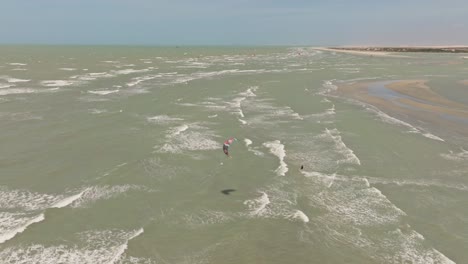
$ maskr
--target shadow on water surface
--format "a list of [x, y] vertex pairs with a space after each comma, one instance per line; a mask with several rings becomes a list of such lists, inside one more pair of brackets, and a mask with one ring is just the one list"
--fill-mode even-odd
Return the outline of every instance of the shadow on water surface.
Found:
[[230, 193], [236, 191], [235, 189], [225, 189], [220, 192], [226, 195], [230, 195]]

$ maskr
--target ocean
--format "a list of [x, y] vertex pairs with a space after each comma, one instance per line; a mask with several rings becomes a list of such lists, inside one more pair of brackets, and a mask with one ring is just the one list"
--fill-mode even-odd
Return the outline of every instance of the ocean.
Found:
[[[109, 46], [0, 46], [0, 263], [350, 263], [468, 263], [468, 61], [456, 54], [407, 53], [397, 57], [366, 56], [319, 50], [309, 47], [153, 47]], [[222, 145], [230, 136], [237, 139], [229, 148], [231, 159], [223, 154]]]

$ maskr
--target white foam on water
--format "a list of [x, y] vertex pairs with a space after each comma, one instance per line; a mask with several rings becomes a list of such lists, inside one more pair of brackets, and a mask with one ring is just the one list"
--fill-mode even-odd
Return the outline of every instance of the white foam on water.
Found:
[[241, 103], [247, 98], [245, 97], [237, 97], [239, 98], [235, 98], [232, 103], [230, 103], [228, 104], [236, 109], [236, 113], [242, 118], [244, 118], [245, 117], [241, 107]]
[[331, 108], [327, 109], [323, 112], [314, 114], [307, 115], [306, 117], [311, 117], [315, 119], [318, 119], [317, 122], [320, 123], [333, 122], [331, 121], [323, 121], [322, 119], [328, 118], [328, 117], [336, 115], [335, 105], [333, 104]]
[[185, 133], [178, 136], [176, 141], [174, 142], [164, 144], [159, 150], [163, 152], [176, 153], [183, 153], [188, 150], [189, 151], [212, 150], [219, 149], [220, 147], [219, 142], [213, 140], [198, 132], [192, 132], [188, 133]]
[[335, 107], [334, 103], [333, 106], [329, 109], [327, 109], [326, 113], [332, 115], [336, 114]]
[[425, 237], [413, 230], [407, 230], [403, 231], [398, 228], [396, 230], [392, 231], [387, 234], [387, 239], [383, 241], [383, 246], [388, 250], [382, 250], [380, 254], [378, 252], [377, 258], [386, 263], [401, 263], [424, 264], [455, 264], [455, 262], [451, 260], [436, 249], [424, 246]]
[[271, 185], [264, 190], [259, 190], [260, 196], [255, 198], [244, 201], [244, 203], [248, 208], [247, 212], [239, 214], [240, 217], [255, 218], [272, 218], [283, 219], [293, 221], [300, 221], [304, 223], [310, 222], [308, 216], [302, 211], [297, 209], [297, 196], [295, 193], [282, 190], [285, 187], [281, 184]]
[[284, 145], [278, 140], [274, 140], [276, 141], [272, 141], [263, 143], [265, 147], [269, 148], [270, 152], [277, 157], [280, 161], [280, 166], [274, 171], [276, 172], [278, 176], [285, 176], [286, 172], [288, 171], [288, 167], [286, 163], [284, 161], [285, 156], [286, 158], [286, 153], [284, 147]]
[[176, 66], [173, 68], [184, 69], [204, 69], [208, 68], [207, 66], [197, 65], [185, 65], [181, 66]]
[[29, 64], [24, 63], [8, 63], [9, 65], [14, 66], [25, 66]]
[[249, 139], [245, 138], [244, 141], [246, 146], [248, 150], [249, 151], [253, 153], [257, 156], [264, 156], [264, 153], [254, 148], [249, 147], [251, 146], [253, 142]]
[[190, 127], [186, 124], [173, 128], [171, 133], [170, 134], [171, 138], [172, 137], [176, 136], [185, 131]]
[[145, 191], [149, 192], [151, 191], [143, 186], [137, 185], [132, 185], [126, 184], [128, 185], [116, 185], [112, 186], [108, 185], [100, 186], [92, 186], [85, 189], [80, 196], [71, 203], [71, 207], [76, 208], [83, 208], [87, 207], [96, 202], [102, 200], [106, 200], [114, 198], [124, 193], [131, 191]]
[[261, 196], [255, 199], [249, 200], [244, 201], [244, 204], [247, 205], [250, 211], [250, 214], [254, 216], [261, 215], [266, 209], [266, 207], [269, 203], [270, 205], [270, 200], [266, 192], [261, 192]]
[[106, 63], [115, 64], [120, 63], [120, 61], [106, 60], [108, 61], [102, 61], [100, 62]]
[[345, 159], [339, 162], [352, 164], [361, 165], [361, 163], [359, 159], [354, 153], [354, 151], [347, 147], [345, 143], [343, 141], [339, 131], [335, 128], [336, 129], [329, 130], [327, 127], [324, 132], [327, 137], [331, 138], [334, 143], [337, 150], [340, 153], [345, 157]]
[[435, 187], [451, 189], [462, 191], [468, 191], [468, 186], [463, 184], [447, 183], [446, 181], [434, 180], [430, 180], [426, 179], [422, 180], [400, 179], [384, 179], [372, 177], [368, 177], [368, 185], [369, 181], [374, 184], [396, 185], [399, 186], [410, 186], [431, 187]]
[[14, 246], [3, 249], [0, 253], [0, 258], [7, 263], [29, 264], [30, 263], [52, 264], [59, 263], [69, 263], [92, 264], [101, 263], [112, 264], [121, 263], [120, 261], [125, 258], [125, 253], [127, 249], [129, 241], [144, 233], [143, 227], [133, 231], [122, 231], [118, 230], [102, 231], [90, 231], [77, 234], [83, 241], [84, 246], [73, 245], [67, 245], [47, 246], [38, 244]]
[[240, 93], [240, 95], [248, 97], [254, 97], [258, 96], [254, 93], [258, 88], [258, 86], [253, 86], [249, 88], [244, 92]]
[[100, 95], [106, 95], [114, 93], [118, 93], [120, 90], [116, 89], [118, 90], [98, 90], [92, 91], [94, 90], [88, 90], [88, 93]]
[[[115, 77], [116, 75], [112, 73], [106, 72], [90, 72], [92, 73], [87, 73], [85, 74], [72, 76], [69, 78], [74, 79], [75, 79], [83, 81], [91, 81], [102, 78], [108, 78]], [[87, 69], [83, 69], [83, 71], [87, 71]]]
[[[314, 180], [311, 184], [315, 185], [314, 188], [321, 191], [309, 194], [309, 198], [315, 207], [323, 208], [328, 212], [323, 217], [323, 221], [339, 226], [348, 225], [356, 227], [364, 227], [381, 226], [398, 224], [406, 213], [401, 210], [393, 204], [377, 189], [373, 187], [367, 187], [364, 181], [360, 177], [356, 179], [347, 180], [345, 176], [337, 176], [331, 188], [321, 189], [326, 186], [327, 182], [319, 178], [319, 181]], [[331, 175], [326, 177], [331, 179]]]
[[291, 107], [287, 106], [282, 109], [279, 109], [274, 112], [275, 115], [282, 116], [289, 116], [293, 118], [294, 119], [299, 120], [303, 120], [303, 117], [298, 113], [293, 110], [292, 109]]
[[216, 114], [208, 116], [208, 118], [214, 118], [218, 116], [219, 115]]
[[304, 119], [301, 115], [294, 111], [291, 107], [287, 106], [280, 107], [276, 106], [272, 103], [273, 99], [269, 98], [262, 99], [256, 99], [252, 102], [245, 104], [244, 107], [252, 112], [248, 120], [249, 124], [267, 126], [275, 125], [281, 123], [287, 123], [291, 120], [302, 120]]
[[15, 85], [9, 84], [0, 84], [0, 89], [8, 88], [13, 86]]
[[52, 205], [60, 201], [61, 197], [48, 194], [44, 194], [33, 192], [26, 190], [21, 190], [11, 189], [4, 187], [0, 187], [0, 208], [5, 209], [21, 209], [31, 211], [38, 210], [42, 210], [48, 208]]
[[432, 134], [428, 133], [423, 133], [423, 136], [431, 139], [440, 141], [445, 142], [445, 140]]
[[333, 184], [336, 176], [335, 172], [333, 175], [332, 173], [332, 177], [330, 182], [327, 187], [330, 188]]
[[445, 159], [455, 161], [467, 161], [468, 159], [468, 150], [464, 150], [462, 147], [461, 152], [457, 153], [453, 152], [454, 151], [449, 151], [449, 153], [444, 153], [439, 155]]
[[106, 113], [109, 111], [105, 109], [89, 109], [88, 111], [92, 114], [99, 114]]
[[195, 151], [220, 149], [220, 143], [216, 140], [213, 139], [218, 137], [209, 129], [203, 126], [193, 123], [195, 124], [185, 124], [181, 126], [175, 127], [169, 130], [166, 135], [166, 141], [161, 148], [161, 146], [154, 146], [159, 152], [168, 153], [183, 153], [187, 151]]
[[402, 256], [397, 263], [452, 263], [449, 259], [436, 250], [425, 245], [423, 236], [411, 229], [408, 225], [405, 229], [410, 229], [403, 232], [396, 227], [402, 226], [405, 213], [389, 201], [387, 197], [374, 187], [369, 187], [369, 182], [357, 177], [338, 175], [331, 189], [324, 188], [328, 183], [321, 180], [322, 176], [327, 177], [333, 176], [317, 172], [305, 173], [312, 182], [306, 184], [306, 189], [311, 190], [308, 194], [311, 203], [314, 207], [322, 209], [324, 213], [314, 218], [324, 230], [325, 235], [322, 239], [324, 243], [346, 243], [368, 255], [378, 263], [393, 263], [395, 256]]
[[126, 161], [125, 163], [122, 163], [116, 166], [110, 170], [103, 174], [103, 176], [107, 176], [118, 170], [120, 168], [126, 165], [127, 165]]
[[244, 125], [248, 124], [246, 123], [248, 122], [242, 119], [238, 118], [239, 122]]
[[66, 71], [75, 71], [78, 69], [74, 68], [59, 68], [59, 70]]
[[17, 83], [28, 82], [31, 80], [26, 79], [10, 78], [8, 77], [4, 79], [6, 80], [6, 81], [10, 83]]
[[251, 70], [229, 69], [230, 70], [226, 70], [207, 72], [197, 72], [186, 75], [179, 75], [179, 78], [173, 80], [172, 83], [174, 84], [187, 83], [191, 81], [196, 80], [202, 79], [211, 78], [224, 75], [245, 74], [257, 74], [261, 73], [274, 72], [274, 70], [264, 70], [266, 69]]
[[30, 112], [18, 112], [14, 113], [6, 112], [0, 112], [0, 118], [7, 118], [14, 121], [18, 121], [37, 120], [43, 120], [43, 117], [41, 116], [35, 115], [34, 113]]
[[42, 211], [51, 208], [62, 208], [71, 204], [82, 197], [86, 190], [83, 191], [77, 194], [66, 197], [62, 195], [52, 196], [53, 195], [35, 193], [22, 190], [11, 190], [4, 188], [0, 188], [0, 207], [4, 209], [20, 209], [27, 210], [20, 213], [0, 213], [0, 243], [1, 243], [12, 238], [17, 234], [23, 232], [29, 226], [33, 224], [44, 220], [45, 218], [43, 212], [31, 218], [31, 214], [37, 214], [38, 211]]
[[15, 237], [19, 233], [21, 233], [27, 229], [27, 227], [35, 223], [41, 222], [45, 219], [43, 214], [34, 217], [28, 218], [22, 217], [18, 219], [18, 214], [10, 214], [2, 212], [0, 214], [0, 244]]
[[376, 113], [379, 118], [383, 121], [387, 123], [401, 126], [409, 128], [408, 132], [420, 134], [427, 138], [435, 140], [444, 142], [445, 140], [441, 138], [430, 133], [426, 132], [423, 130], [415, 127], [408, 123], [393, 117], [392, 117], [376, 108], [371, 106], [367, 106], [366, 109], [375, 113]]
[[338, 176], [336, 173], [330, 174], [323, 173], [315, 171], [309, 171], [301, 170], [301, 173], [306, 177], [313, 177], [320, 181], [320, 183], [324, 185], [324, 187], [330, 188], [332, 187], [334, 182], [337, 181], [344, 181], [344, 182], [348, 181], [352, 181], [352, 179], [342, 176]]
[[192, 228], [198, 228], [211, 225], [226, 223], [234, 220], [235, 216], [226, 212], [209, 210], [201, 210], [200, 212], [189, 214], [182, 217], [183, 226], [188, 226]]
[[147, 76], [137, 77], [133, 78], [132, 81], [126, 84], [127, 86], [132, 87], [146, 81], [154, 79], [163, 76], [161, 75], [150, 75], [152, 76]]
[[164, 260], [156, 260], [149, 258], [139, 257], [129, 256], [125, 256], [127, 257], [123, 258], [118, 262], [116, 263], [121, 264], [157, 264], [161, 262], [164, 263]]
[[366, 109], [372, 111], [375, 113], [381, 118], [381, 120], [385, 122], [390, 124], [394, 124], [406, 127], [410, 129], [410, 132], [415, 133], [419, 133], [419, 130], [415, 127], [411, 125], [410, 124], [396, 118], [390, 116], [383, 112], [379, 110], [374, 107], [369, 107]]
[[337, 90], [338, 87], [335, 85], [333, 83], [334, 80], [326, 80], [328, 81], [324, 81], [323, 86], [323, 88], [326, 90], [321, 92], [327, 94]]
[[144, 229], [142, 228], [138, 230], [135, 233], [130, 236], [124, 244], [119, 246], [115, 251], [115, 253], [113, 257], [106, 263], [110, 264], [113, 264], [120, 260], [124, 255], [124, 254], [128, 247], [128, 242], [143, 233], [144, 233]]
[[57, 87], [69, 86], [75, 84], [75, 82], [74, 81], [64, 80], [44, 80], [46, 81], [41, 81], [41, 85], [49, 87]]
[[309, 218], [305, 213], [300, 210], [298, 210], [295, 212], [291, 215], [290, 214], [290, 218], [294, 219], [298, 219], [305, 223], [308, 223], [309, 222]]
[[86, 191], [87, 190], [83, 190], [83, 191], [75, 195], [70, 196], [65, 198], [62, 200], [52, 205], [50, 208], [61, 208], [65, 207], [69, 205], [75, 201], [81, 198]]
[[123, 70], [119, 70], [115, 71], [116, 74], [121, 75], [126, 75], [136, 73], [140, 73], [149, 71], [149, 69], [142, 69], [138, 70], [134, 69], [125, 69]]
[[167, 115], [159, 115], [157, 116], [147, 117], [147, 121], [152, 123], [161, 124], [165, 124], [182, 121], [184, 120], [182, 118], [172, 117], [171, 117]]

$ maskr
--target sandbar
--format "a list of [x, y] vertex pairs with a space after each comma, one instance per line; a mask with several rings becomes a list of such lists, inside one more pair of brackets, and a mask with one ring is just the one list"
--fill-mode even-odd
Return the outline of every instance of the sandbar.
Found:
[[459, 135], [468, 136], [468, 106], [449, 99], [439, 94], [429, 87], [426, 80], [401, 80], [399, 81], [346, 83], [339, 85], [337, 90], [333, 92], [336, 95], [353, 99], [371, 105], [388, 114], [404, 121], [418, 125], [424, 124], [432, 127], [437, 130], [454, 132]]
[[389, 54], [388, 52], [374, 51], [363, 51], [353, 50], [335, 49], [322, 47], [313, 48], [316, 50], [332, 52], [343, 53], [344, 53], [356, 55], [373, 56], [378, 57], [392, 57], [407, 58], [408, 56]]

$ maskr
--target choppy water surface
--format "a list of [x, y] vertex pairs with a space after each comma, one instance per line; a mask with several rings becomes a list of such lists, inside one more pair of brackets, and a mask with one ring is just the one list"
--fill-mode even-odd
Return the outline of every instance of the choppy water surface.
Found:
[[[468, 263], [468, 225], [468, 138], [444, 128], [392, 114], [369, 104], [341, 96], [329, 95], [342, 83], [369, 81], [384, 83], [396, 80], [425, 79], [433, 90], [451, 100], [467, 105], [468, 87], [459, 81], [467, 79], [468, 62], [457, 55], [411, 54], [410, 58], [365, 57], [319, 51], [307, 48], [217, 48], [78, 47], [2, 46], [0, 50], [0, 125], [0, 258], [3, 263], [395, 263]], [[230, 148], [232, 158], [224, 157], [221, 142], [232, 136], [238, 139]], [[382, 94], [383, 86], [368, 92]]]

